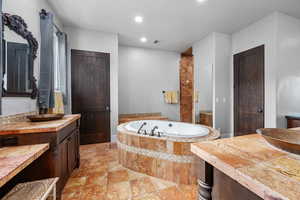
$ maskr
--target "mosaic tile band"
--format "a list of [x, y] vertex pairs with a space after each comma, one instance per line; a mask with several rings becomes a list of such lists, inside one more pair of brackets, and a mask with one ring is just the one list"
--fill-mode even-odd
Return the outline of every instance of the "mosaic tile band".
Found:
[[194, 156], [182, 156], [166, 153], [149, 150], [135, 147], [126, 145], [127, 144], [120, 143], [118, 140], [117, 142], [118, 148], [124, 150], [128, 152], [139, 154], [150, 157], [165, 160], [180, 163], [193, 163], [194, 161]]

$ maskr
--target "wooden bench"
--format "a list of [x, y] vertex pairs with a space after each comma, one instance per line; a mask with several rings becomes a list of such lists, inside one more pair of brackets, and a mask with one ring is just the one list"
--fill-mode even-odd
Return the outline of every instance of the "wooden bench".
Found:
[[31, 182], [28, 182], [19, 184], [16, 186], [3, 198], [0, 200], [46, 200], [51, 198], [51, 199], [55, 200], [56, 198], [56, 184], [59, 179], [60, 178], [52, 178], [48, 179]]

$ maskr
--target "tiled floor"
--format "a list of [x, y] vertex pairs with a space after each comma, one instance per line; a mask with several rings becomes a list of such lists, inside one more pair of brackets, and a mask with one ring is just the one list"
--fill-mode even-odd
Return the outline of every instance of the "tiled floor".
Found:
[[81, 146], [81, 164], [80, 169], [74, 171], [64, 190], [63, 196], [63, 200], [196, 200], [196, 196], [197, 190], [196, 186], [179, 185], [153, 177], [138, 173], [125, 168], [118, 164], [116, 146], [111, 144], [105, 143], [107, 144], [98, 144]]

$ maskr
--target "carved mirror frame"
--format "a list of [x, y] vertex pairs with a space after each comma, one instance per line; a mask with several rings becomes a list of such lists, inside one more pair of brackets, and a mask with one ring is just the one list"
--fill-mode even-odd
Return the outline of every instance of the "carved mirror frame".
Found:
[[[4, 26], [6, 26], [27, 41], [29, 45], [29, 78], [30, 84], [32, 91], [31, 93], [17, 93], [11, 94], [6, 91], [4, 87], [4, 79], [2, 82], [2, 97], [14, 96], [21, 97], [31, 97], [32, 99], [36, 99], [38, 95], [38, 91], [36, 81], [37, 81], [35, 77], [34, 76], [34, 61], [37, 57], [38, 45], [38, 43], [36, 39], [31, 32], [27, 30], [27, 25], [23, 19], [22, 17], [16, 15], [12, 15], [8, 13], [3, 13], [2, 16], [2, 25], [3, 33], [2, 33], [4, 36]], [[4, 73], [3, 71], [3, 75], [4, 77]]]

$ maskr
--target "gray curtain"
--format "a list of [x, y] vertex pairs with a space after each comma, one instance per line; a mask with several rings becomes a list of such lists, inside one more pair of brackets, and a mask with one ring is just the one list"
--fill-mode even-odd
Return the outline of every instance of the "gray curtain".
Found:
[[54, 30], [53, 19], [53, 14], [43, 10], [40, 14], [40, 18], [41, 40], [41, 47], [40, 64], [40, 68], [39, 91], [39, 108], [43, 109], [54, 108], [54, 64], [53, 39], [54, 41], [53, 34]]
[[58, 32], [57, 34], [58, 38], [59, 52], [58, 51], [59, 57], [59, 65], [60, 83], [60, 89], [63, 95], [64, 106], [65, 104], [66, 106], [68, 101], [68, 97], [67, 76], [67, 36], [65, 33]]
[[[3, 37], [2, 30], [3, 32], [2, 28], [3, 28], [2, 24], [2, 20], [0, 22], [0, 34], [1, 32], [0, 39], [0, 48], [1, 46], [0, 55], [0, 116], [2, 113], [2, 90], [3, 68], [3, 51], [2, 44], [3, 40], [2, 42]], [[2, 18], [2, 0], [0, 0], [0, 12], [1, 20]]]

